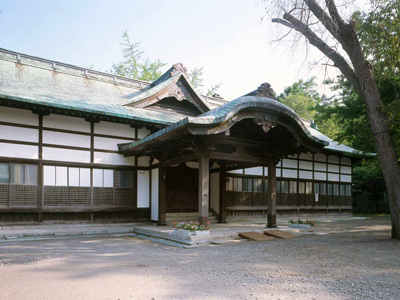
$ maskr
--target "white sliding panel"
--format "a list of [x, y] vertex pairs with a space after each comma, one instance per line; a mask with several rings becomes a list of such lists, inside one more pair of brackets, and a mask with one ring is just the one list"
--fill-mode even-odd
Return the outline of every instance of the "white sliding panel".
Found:
[[11, 126], [0, 125], [0, 139], [9, 140], [13, 140], [31, 142], [38, 143], [39, 135], [39, 130], [37, 129], [26, 128]]
[[129, 165], [134, 166], [135, 162], [135, 158], [133, 157], [125, 157], [122, 155], [114, 153], [95, 152], [94, 155], [94, 163], [102, 164], [121, 165]]
[[9, 157], [19, 158], [38, 159], [38, 146], [25, 145], [8, 143], [0, 143], [0, 156]]
[[130, 125], [126, 124], [115, 123], [102, 121], [94, 124], [94, 133], [96, 134], [111, 135], [109, 136], [125, 137], [135, 139], [135, 129], [130, 127]]
[[53, 131], [48, 131], [44, 130], [43, 133], [43, 143], [48, 144], [79, 147], [90, 148], [90, 136], [88, 135], [84, 135], [65, 133]]
[[89, 151], [77, 150], [67, 149], [48, 147], [43, 147], [43, 158], [46, 160], [62, 161], [71, 162], [78, 162], [89, 163], [90, 161], [90, 153]]
[[150, 204], [149, 194], [150, 190], [149, 173], [149, 171], [139, 170], [137, 172], [137, 207], [140, 208], [148, 208]]
[[32, 111], [28, 110], [12, 108], [1, 106], [0, 107], [0, 121], [5, 122], [20, 124], [30, 125], [37, 126], [39, 125], [39, 119], [38, 115], [32, 113]]
[[254, 168], [250, 168], [244, 169], [245, 173], [245, 174], [250, 175], [257, 175], [262, 176], [263, 174], [263, 168], [261, 167], [252, 167]]
[[43, 119], [43, 127], [68, 130], [72, 131], [76, 131], [90, 133], [90, 123], [86, 121], [82, 118], [66, 116], [54, 114], [50, 114], [49, 116], [44, 116]]

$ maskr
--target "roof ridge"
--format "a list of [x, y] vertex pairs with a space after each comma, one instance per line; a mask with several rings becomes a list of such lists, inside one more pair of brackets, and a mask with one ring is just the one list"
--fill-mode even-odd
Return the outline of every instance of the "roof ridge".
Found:
[[[21, 59], [25, 59], [31, 61], [48, 64], [48, 69], [52, 68], [53, 70], [70, 75], [79, 75], [85, 77], [89, 77], [89, 75], [96, 75], [94, 76], [90, 76], [91, 79], [105, 81], [95, 76], [104, 76], [113, 80], [109, 83], [120, 84], [130, 84], [134, 83], [136, 88], [143, 88], [150, 85], [152, 83], [144, 81], [114, 74], [82, 67], [53, 60], [48, 59], [36, 56], [34, 56], [14, 51], [2, 48], [0, 48], [0, 60], [9, 60], [19, 63], [35, 67], [44, 68], [43, 66], [32, 64], [28, 64], [25, 62], [21, 61]], [[81, 71], [83, 74], [75, 74], [63, 72], [63, 69], [67, 69], [77, 71]]]

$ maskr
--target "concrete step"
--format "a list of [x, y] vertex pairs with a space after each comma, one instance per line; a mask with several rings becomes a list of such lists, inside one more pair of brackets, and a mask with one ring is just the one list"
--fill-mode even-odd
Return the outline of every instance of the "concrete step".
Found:
[[[166, 216], [166, 220], [168, 223], [175, 222], [182, 222], [197, 221], [198, 217], [198, 213], [196, 212], [192, 213], [167, 213]], [[209, 216], [209, 222], [212, 223], [217, 223], [218, 221], [215, 216], [210, 213]]]

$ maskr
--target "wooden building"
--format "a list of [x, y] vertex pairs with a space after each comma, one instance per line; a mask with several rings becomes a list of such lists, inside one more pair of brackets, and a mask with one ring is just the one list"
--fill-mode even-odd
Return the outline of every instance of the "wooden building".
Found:
[[273, 92], [269, 84], [262, 84], [257, 90], [231, 101], [226, 101], [219, 97], [203, 97], [192, 87], [182, 64], [175, 64], [153, 84], [0, 49], [0, 221], [87, 220], [150, 220], [165, 225], [167, 213], [198, 212], [200, 222], [206, 222], [210, 213], [216, 215], [220, 222], [225, 222], [227, 217], [239, 215], [268, 215], [268, 225], [275, 226], [276, 214], [323, 213], [352, 212], [351, 182], [352, 160], [361, 155], [358, 151], [335, 142], [313, 128], [309, 122], [301, 119], [293, 110], [273, 99]]

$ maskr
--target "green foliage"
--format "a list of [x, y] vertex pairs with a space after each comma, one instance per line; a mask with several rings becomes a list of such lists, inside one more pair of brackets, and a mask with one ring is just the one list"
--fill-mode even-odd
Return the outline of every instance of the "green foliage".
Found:
[[199, 68], [195, 68], [189, 71], [188, 76], [194, 88], [199, 89], [201, 89], [203, 86], [203, 67]]
[[220, 84], [215, 84], [210, 86], [210, 87], [207, 91], [206, 96], [212, 96], [217, 93], [217, 92], [220, 88], [222, 84], [223, 83], [218, 83]]
[[283, 93], [280, 94], [277, 98], [277, 100], [293, 109], [300, 117], [307, 119], [315, 119], [316, 109], [317, 105], [321, 102], [321, 98], [316, 90], [315, 77], [305, 81], [301, 79], [290, 86], [285, 88]]
[[111, 71], [114, 74], [140, 80], [151, 82], [158, 78], [162, 75], [161, 68], [166, 65], [158, 59], [153, 61], [147, 58], [145, 60], [141, 59], [144, 52], [140, 50], [140, 42], [132, 43], [128, 34], [127, 30], [122, 33], [123, 42], [120, 43], [123, 47], [122, 53], [124, 60], [118, 63], [113, 63]]

